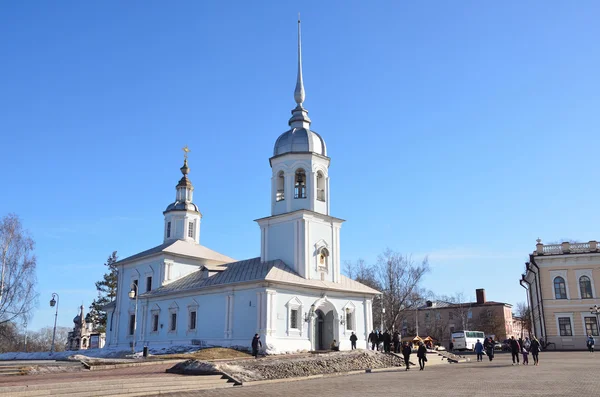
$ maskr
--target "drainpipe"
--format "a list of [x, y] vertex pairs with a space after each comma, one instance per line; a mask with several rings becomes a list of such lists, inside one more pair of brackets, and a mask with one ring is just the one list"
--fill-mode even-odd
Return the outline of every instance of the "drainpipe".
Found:
[[547, 338], [546, 327], [546, 320], [542, 303], [540, 299], [540, 294], [541, 282], [540, 271], [539, 267], [536, 263], [533, 254], [530, 255], [530, 263], [537, 268], [537, 271], [533, 273], [535, 274], [537, 282], [536, 295], [537, 295], [538, 307], [540, 307], [540, 310], [542, 318], [543, 332], [542, 331], [543, 337], [546, 343], [548, 342]]

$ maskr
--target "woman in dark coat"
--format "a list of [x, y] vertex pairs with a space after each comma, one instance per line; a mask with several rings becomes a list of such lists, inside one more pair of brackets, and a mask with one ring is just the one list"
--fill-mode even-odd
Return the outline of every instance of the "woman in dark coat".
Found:
[[420, 370], [424, 370], [426, 360], [428, 359], [426, 357], [427, 349], [423, 343], [424, 342], [419, 342], [419, 347], [417, 351], [417, 355], [420, 367]]
[[494, 347], [495, 343], [491, 337], [487, 338], [489, 339], [486, 339], [487, 344], [485, 345], [486, 353], [489, 359], [489, 361], [492, 361], [494, 357]]
[[412, 352], [412, 350], [409, 343], [407, 342], [406, 341], [402, 349], [402, 352], [406, 366], [406, 371], [410, 370], [409, 369], [410, 361], [410, 355]]
[[530, 351], [532, 355], [534, 361], [534, 365], [539, 365], [539, 361], [540, 343], [536, 337], [534, 336], [531, 341], [530, 347]]

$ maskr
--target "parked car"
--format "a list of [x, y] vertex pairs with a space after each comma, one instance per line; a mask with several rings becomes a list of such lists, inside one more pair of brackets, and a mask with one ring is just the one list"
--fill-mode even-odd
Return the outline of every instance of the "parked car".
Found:
[[504, 350], [503, 345], [504, 344], [497, 341], [495, 342], [494, 343], [494, 350], [504, 351], [502, 350]]
[[511, 350], [511, 346], [510, 341], [509, 339], [505, 339], [502, 343], [502, 351], [509, 351]]

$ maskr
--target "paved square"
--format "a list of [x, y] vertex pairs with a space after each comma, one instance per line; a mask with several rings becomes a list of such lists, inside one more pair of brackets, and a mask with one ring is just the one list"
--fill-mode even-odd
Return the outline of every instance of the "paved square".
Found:
[[484, 356], [484, 362], [475, 362], [456, 364], [444, 364], [432, 366], [421, 372], [417, 367], [408, 371], [375, 373], [325, 378], [303, 381], [239, 387], [229, 389], [176, 393], [171, 396], [234, 397], [245, 397], [250, 396], [271, 397], [341, 396], [348, 397], [409, 395], [413, 396], [600, 396], [600, 353], [576, 352], [542, 352], [540, 356], [540, 366], [533, 366], [531, 358], [529, 366], [511, 366], [511, 356], [507, 353], [499, 353], [491, 364]]

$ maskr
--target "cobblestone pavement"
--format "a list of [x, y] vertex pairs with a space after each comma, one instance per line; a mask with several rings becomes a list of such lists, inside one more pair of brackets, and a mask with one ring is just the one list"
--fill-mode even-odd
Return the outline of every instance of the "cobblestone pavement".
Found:
[[497, 354], [493, 362], [486, 361], [455, 364], [436, 365], [419, 372], [418, 366], [409, 371], [387, 372], [323, 378], [303, 381], [246, 386], [229, 389], [174, 393], [169, 396], [176, 397], [246, 397], [250, 396], [271, 397], [304, 397], [312, 395], [355, 397], [388, 395], [429, 396], [600, 396], [600, 352], [592, 354], [587, 352], [542, 352], [540, 356], [540, 366], [533, 366], [531, 358], [529, 366], [512, 366], [511, 355], [506, 353]]

